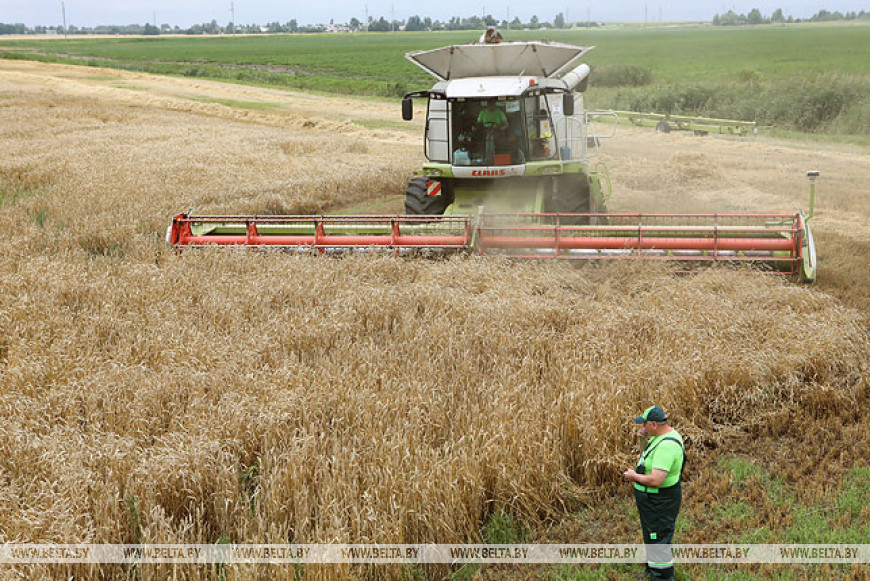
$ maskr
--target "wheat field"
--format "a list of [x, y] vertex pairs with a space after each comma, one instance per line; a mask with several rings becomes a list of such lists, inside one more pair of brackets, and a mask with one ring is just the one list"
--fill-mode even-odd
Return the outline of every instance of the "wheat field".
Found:
[[[162, 239], [171, 216], [191, 208], [203, 213], [313, 213], [378, 201], [399, 212], [405, 183], [421, 160], [419, 126], [392, 128], [396, 104], [321, 97], [116, 72], [0, 60], [0, 223], [6, 235], [0, 246], [0, 542], [180, 543], [407, 543], [479, 541], [482, 524], [497, 510], [543, 528], [591, 500], [625, 493], [619, 474], [633, 462], [631, 417], [654, 402], [668, 409], [702, 465], [721, 440], [741, 433], [768, 440], [794, 434], [799, 424], [870, 426], [857, 411], [868, 402], [867, 262], [870, 243], [867, 151], [733, 140], [696, 141], [632, 131], [602, 154], [614, 177], [614, 210], [722, 206], [764, 211], [798, 208], [806, 196], [801, 174], [806, 162], [821, 162], [829, 195], [816, 217], [822, 263], [821, 284], [805, 288], [771, 275], [722, 269], [682, 278], [663, 267], [631, 263], [595, 268], [458, 257], [434, 262], [361, 255], [341, 259], [230, 250], [172, 253]], [[212, 579], [218, 571], [193, 566], [36, 565], [0, 571], [3, 578]], [[403, 577], [401, 568], [233, 566], [219, 573], [229, 579]], [[870, 445], [865, 436], [827, 474], [846, 471]], [[272, 104], [261, 108], [224, 106], [205, 97]]]

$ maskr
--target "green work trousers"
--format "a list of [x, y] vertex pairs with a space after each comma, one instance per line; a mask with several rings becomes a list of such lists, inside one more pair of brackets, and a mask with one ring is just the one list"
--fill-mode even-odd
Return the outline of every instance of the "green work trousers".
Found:
[[682, 493], [680, 482], [668, 488], [662, 489], [655, 493], [649, 493], [634, 489], [635, 498], [641, 522], [647, 555], [647, 572], [651, 580], [671, 580], [675, 577], [671, 551], [656, 545], [668, 545], [672, 543], [676, 520], [681, 505]]

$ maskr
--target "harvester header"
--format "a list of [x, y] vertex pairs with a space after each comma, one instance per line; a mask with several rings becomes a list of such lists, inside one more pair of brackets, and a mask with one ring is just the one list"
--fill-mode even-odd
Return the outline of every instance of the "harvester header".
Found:
[[354, 250], [389, 250], [397, 254], [462, 252], [480, 254], [497, 254], [514, 258], [549, 258], [583, 260], [652, 259], [682, 262], [686, 271], [711, 263], [752, 263], [808, 281], [815, 278], [815, 254], [811, 239], [804, 237], [806, 222], [801, 214], [494, 214], [480, 213], [476, 215], [443, 216], [436, 220], [423, 216], [201, 216], [185, 214], [176, 216], [167, 234], [167, 241], [176, 247], [241, 246], [333, 253]]

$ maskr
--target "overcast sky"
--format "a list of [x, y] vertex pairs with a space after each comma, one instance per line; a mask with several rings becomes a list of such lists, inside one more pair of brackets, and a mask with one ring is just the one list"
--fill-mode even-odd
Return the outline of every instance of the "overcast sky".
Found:
[[328, 23], [332, 18], [337, 23], [344, 23], [355, 17], [362, 21], [365, 15], [403, 20], [412, 15], [428, 16], [442, 21], [454, 16], [464, 17], [488, 13], [499, 19], [519, 17], [525, 22], [534, 14], [542, 21], [551, 21], [557, 13], [563, 12], [568, 20], [646, 20], [710, 20], [715, 14], [731, 11], [746, 13], [753, 8], [759, 8], [764, 15], [769, 15], [779, 7], [787, 15], [805, 19], [823, 9], [840, 12], [870, 10], [869, 0], [742, 0], [738, 1], [712, 0], [660, 0], [636, 1], [622, 0], [574, 2], [562, 0], [543, 0], [525, 1], [509, 0], [469, 2], [465, 0], [443, 0], [434, 3], [387, 0], [328, 0], [320, 2], [294, 2], [282, 0], [0, 0], [0, 22], [50, 26], [62, 24], [62, 2], [65, 8], [67, 23], [78, 27], [105, 24], [138, 24], [153, 23], [184, 27], [213, 20], [224, 26], [231, 20], [231, 2], [234, 6], [236, 21], [241, 24], [264, 23], [277, 21], [284, 23], [294, 18], [301, 24]]

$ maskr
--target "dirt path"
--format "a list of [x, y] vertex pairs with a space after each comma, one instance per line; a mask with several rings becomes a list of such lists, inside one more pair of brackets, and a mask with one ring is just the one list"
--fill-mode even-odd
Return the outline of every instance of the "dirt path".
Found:
[[[101, 102], [134, 105], [147, 108], [180, 111], [232, 120], [269, 125], [319, 127], [325, 130], [340, 130], [344, 132], [364, 132], [370, 137], [419, 143], [419, 133], [422, 123], [420, 114], [414, 122], [406, 123], [401, 120], [399, 104], [375, 99], [319, 95], [196, 79], [167, 77], [102, 68], [21, 61], [0, 61], [0, 81], [17, 88], [24, 94], [33, 90], [72, 97], [95, 99]], [[384, 133], [381, 128], [391, 129]]]
[[822, 175], [817, 187], [816, 216], [813, 224], [817, 230], [843, 232], [863, 240], [870, 240], [870, 151], [849, 145], [819, 145], [797, 142], [780, 141], [764, 137], [729, 137], [713, 136], [697, 137], [688, 132], [661, 134], [645, 129], [621, 129], [616, 138], [604, 144], [602, 156], [612, 169], [616, 192], [612, 205], [614, 209], [627, 210], [749, 212], [782, 212], [809, 208], [809, 184], [805, 175], [807, 170], [819, 170]]

